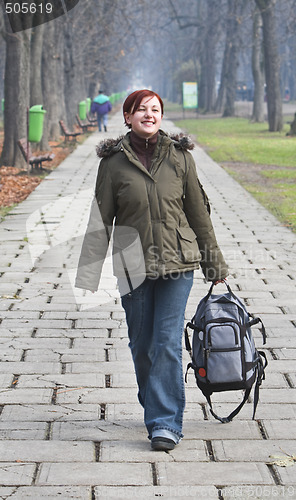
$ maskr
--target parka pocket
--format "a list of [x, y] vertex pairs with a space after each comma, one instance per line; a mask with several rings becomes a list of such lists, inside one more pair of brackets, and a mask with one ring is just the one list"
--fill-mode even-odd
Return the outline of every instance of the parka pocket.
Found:
[[201, 260], [201, 256], [194, 231], [189, 227], [178, 227], [177, 230], [177, 235], [178, 239], [180, 256], [183, 262], [188, 263], [193, 262], [197, 262]]

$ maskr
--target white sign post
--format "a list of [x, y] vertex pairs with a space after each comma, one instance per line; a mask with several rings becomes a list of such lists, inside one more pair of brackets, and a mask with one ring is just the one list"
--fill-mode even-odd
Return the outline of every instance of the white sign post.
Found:
[[185, 111], [185, 109], [196, 109], [197, 112], [198, 106], [198, 86], [197, 82], [183, 82], [183, 114]]

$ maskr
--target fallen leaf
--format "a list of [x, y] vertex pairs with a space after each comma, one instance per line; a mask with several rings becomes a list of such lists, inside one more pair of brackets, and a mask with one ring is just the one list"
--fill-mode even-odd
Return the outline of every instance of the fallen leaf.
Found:
[[15, 294], [13, 295], [2, 295], [1, 294], [0, 299], [15, 299], [19, 300], [22, 298], [19, 295]]
[[288, 467], [293, 466], [296, 461], [296, 456], [289, 455], [283, 456], [270, 455], [270, 457], [272, 460], [272, 462], [269, 462], [273, 465], [277, 465], [281, 467]]
[[[9, 207], [19, 203], [25, 199], [42, 181], [45, 173], [55, 169], [73, 150], [76, 144], [64, 144], [62, 136], [60, 141], [49, 141], [50, 149], [52, 149], [55, 155], [53, 161], [44, 164], [45, 170], [28, 172], [19, 168], [11, 166], [4, 166], [0, 167], [0, 207]], [[0, 130], [0, 153], [3, 145], [4, 135]], [[34, 151], [34, 155], [38, 155], [44, 153], [41, 151]], [[78, 138], [77, 143], [84, 140]]]

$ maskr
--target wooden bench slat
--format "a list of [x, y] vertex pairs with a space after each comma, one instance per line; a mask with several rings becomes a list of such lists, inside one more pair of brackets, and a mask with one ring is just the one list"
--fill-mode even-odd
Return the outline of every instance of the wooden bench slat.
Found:
[[26, 162], [30, 164], [33, 168], [36, 166], [40, 168], [42, 167], [42, 163], [48, 161], [52, 161], [55, 156], [53, 153], [49, 153], [45, 155], [33, 156], [31, 148], [30, 143], [27, 143], [27, 140], [23, 138], [24, 139], [20, 139], [17, 143], [24, 158]]
[[64, 134], [65, 140], [73, 138], [76, 142], [76, 137], [82, 134], [82, 132], [78, 131], [69, 131], [65, 124], [63, 120], [60, 120], [59, 122], [61, 129], [63, 136]]
[[88, 131], [88, 128], [92, 127], [96, 127], [97, 125], [94, 123], [86, 122], [81, 120], [77, 114], [76, 116], [76, 120], [79, 126], [81, 127], [83, 131]]

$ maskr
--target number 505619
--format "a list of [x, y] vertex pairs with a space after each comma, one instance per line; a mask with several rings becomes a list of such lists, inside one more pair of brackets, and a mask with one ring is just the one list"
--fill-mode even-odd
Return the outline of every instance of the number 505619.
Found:
[[43, 3], [19, 2], [7, 2], [6, 5], [6, 13], [9, 14], [27, 14], [44, 13], [48, 14], [52, 13], [53, 7], [53, 5], [49, 2], [48, 2], [44, 5]]

